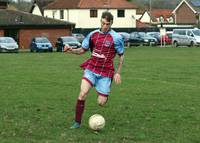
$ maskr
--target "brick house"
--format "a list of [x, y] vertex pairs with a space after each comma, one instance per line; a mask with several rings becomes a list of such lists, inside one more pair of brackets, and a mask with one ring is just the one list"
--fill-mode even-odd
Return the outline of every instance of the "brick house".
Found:
[[8, 0], [1, 0], [0, 3], [0, 9], [6, 9], [8, 4], [9, 4]]
[[71, 35], [72, 31], [72, 30], [75, 26], [75, 24], [73, 23], [62, 21], [44, 17], [31, 14], [30, 13], [13, 10], [9, 10], [9, 8], [5, 9], [4, 7], [4, 9], [0, 9], [0, 36], [6, 36], [13, 37], [18, 43], [20, 48], [29, 48], [30, 42], [33, 37], [38, 36], [46, 36], [52, 43], [55, 47], [55, 43], [58, 37], [67, 35]]
[[198, 0], [182, 0], [179, 4], [173, 11], [173, 12], [175, 19], [175, 24], [182, 24], [182, 25], [184, 24], [199, 25], [199, 22], [200, 18], [199, 20], [200, 15], [199, 17], [200, 9], [200, 1]]

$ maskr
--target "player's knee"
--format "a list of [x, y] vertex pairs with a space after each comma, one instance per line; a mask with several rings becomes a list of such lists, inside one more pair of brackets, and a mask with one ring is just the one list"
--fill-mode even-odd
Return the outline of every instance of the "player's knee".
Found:
[[81, 100], [85, 100], [86, 96], [87, 96], [87, 92], [83, 91], [80, 91], [79, 98]]
[[106, 101], [100, 100], [97, 101], [99, 106], [104, 106], [106, 103]]

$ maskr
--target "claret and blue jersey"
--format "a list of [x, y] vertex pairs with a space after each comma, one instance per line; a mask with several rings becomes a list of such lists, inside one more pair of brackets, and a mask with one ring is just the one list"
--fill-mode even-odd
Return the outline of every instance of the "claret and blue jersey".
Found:
[[121, 55], [125, 54], [124, 53], [124, 42], [122, 38], [119, 34], [112, 30], [106, 33], [102, 33], [99, 29], [90, 33], [84, 40], [82, 44], [82, 48], [83, 48], [86, 50], [90, 49], [92, 53], [91, 57], [85, 62], [80, 66], [84, 69], [92, 70], [91, 71], [100, 75], [103, 76], [112, 78], [114, 74], [114, 67], [113, 60], [116, 54]]

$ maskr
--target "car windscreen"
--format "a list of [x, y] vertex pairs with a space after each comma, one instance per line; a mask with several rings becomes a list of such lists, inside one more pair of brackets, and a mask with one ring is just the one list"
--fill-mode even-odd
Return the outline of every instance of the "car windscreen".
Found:
[[141, 32], [137, 33], [141, 36], [139, 37], [147, 37], [147, 35], [143, 32]]
[[170, 33], [166, 35], [169, 37], [167, 38], [172, 39], [172, 33]]
[[145, 38], [152, 38], [152, 36], [145, 34], [147, 33], [139, 32], [140, 37]]
[[15, 41], [11, 38], [0, 38], [0, 43], [15, 43]]
[[195, 34], [193, 35], [200, 36], [200, 30], [193, 30], [191, 31]]
[[37, 43], [49, 43], [49, 40], [46, 38], [36, 38], [35, 41]]
[[73, 37], [65, 37], [64, 39], [63, 37], [63, 42], [77, 42], [77, 39]]
[[80, 37], [80, 38], [85, 36], [81, 35], [83, 34], [71, 34], [75, 37]]

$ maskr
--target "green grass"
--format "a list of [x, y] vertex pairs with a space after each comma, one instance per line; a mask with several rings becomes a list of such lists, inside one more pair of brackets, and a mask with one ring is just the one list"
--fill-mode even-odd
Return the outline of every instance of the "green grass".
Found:
[[[94, 90], [90, 92], [86, 102], [86, 106], [84, 114], [82, 128], [75, 130], [70, 130], [69, 128], [74, 117], [74, 110], [76, 101], [79, 91], [80, 82], [83, 71], [78, 67], [89, 55], [78, 56], [59, 53], [29, 53], [23, 52], [16, 54], [0, 54], [0, 142], [3, 143], [199, 143], [200, 139], [200, 61], [200, 48], [148, 48], [142, 47], [140, 48], [134, 48], [126, 49], [126, 53], [122, 73], [122, 85], [116, 85], [113, 83], [109, 101], [106, 106], [102, 108], [98, 106], [96, 102], [97, 96]], [[104, 129], [97, 134], [92, 131], [88, 128], [88, 118], [95, 113], [100, 113], [106, 118], [106, 125]]]

